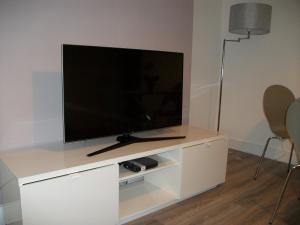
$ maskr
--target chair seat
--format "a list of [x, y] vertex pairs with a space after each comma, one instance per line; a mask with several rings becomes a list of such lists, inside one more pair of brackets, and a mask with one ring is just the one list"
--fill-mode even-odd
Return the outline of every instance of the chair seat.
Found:
[[286, 114], [287, 110], [289, 106], [295, 99], [295, 97], [293, 93], [287, 88], [281, 85], [273, 85], [269, 87], [265, 90], [265, 91], [263, 99], [263, 106], [266, 117], [270, 127], [272, 131], [276, 136], [284, 138], [289, 138], [289, 135], [286, 128], [286, 122], [285, 124]]
[[289, 136], [288, 132], [286, 128], [284, 128], [277, 126], [279, 127], [272, 127], [272, 132], [277, 136], [283, 138], [289, 138]]

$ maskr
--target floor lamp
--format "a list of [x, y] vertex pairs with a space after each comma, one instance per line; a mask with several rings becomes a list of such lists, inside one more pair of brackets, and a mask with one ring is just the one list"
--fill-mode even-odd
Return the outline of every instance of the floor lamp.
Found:
[[217, 130], [219, 133], [220, 127], [221, 112], [222, 98], [222, 93], [224, 73], [224, 62], [226, 46], [226, 42], [240, 42], [241, 40], [250, 39], [250, 35], [261, 35], [266, 34], [270, 32], [271, 17], [272, 7], [269, 5], [261, 3], [242, 3], [236, 4], [231, 6], [230, 11], [229, 32], [234, 34], [245, 35], [247, 36], [236, 39], [224, 39], [223, 42], [222, 56], [221, 73], [220, 81], [219, 98], [219, 106], [218, 117]]

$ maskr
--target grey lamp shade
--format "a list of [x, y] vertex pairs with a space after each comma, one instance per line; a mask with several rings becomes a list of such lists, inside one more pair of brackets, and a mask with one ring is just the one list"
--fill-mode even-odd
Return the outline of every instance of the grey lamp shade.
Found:
[[272, 7], [269, 5], [261, 3], [241, 3], [237, 4], [231, 6], [230, 11], [229, 32], [236, 34], [243, 34], [247, 35], [249, 31], [251, 35], [260, 35], [265, 34], [270, 32], [271, 17]]

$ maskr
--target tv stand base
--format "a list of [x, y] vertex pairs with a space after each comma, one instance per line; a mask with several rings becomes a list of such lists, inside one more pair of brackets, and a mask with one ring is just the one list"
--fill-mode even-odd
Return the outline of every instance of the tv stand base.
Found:
[[117, 137], [116, 139], [118, 142], [118, 143], [96, 151], [88, 154], [86, 155], [89, 157], [103, 153], [109, 151], [125, 146], [130, 144], [144, 142], [160, 141], [164, 140], [181, 139], [185, 138], [185, 136], [181, 136], [163, 137], [154, 137], [144, 138], [132, 136], [129, 134], [124, 134], [122, 135]]

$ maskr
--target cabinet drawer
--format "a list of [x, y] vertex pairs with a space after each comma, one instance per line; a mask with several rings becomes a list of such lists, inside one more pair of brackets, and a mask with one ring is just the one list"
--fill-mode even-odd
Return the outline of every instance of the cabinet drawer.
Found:
[[182, 151], [182, 165], [181, 182], [181, 198], [186, 198], [205, 191], [225, 181], [227, 162], [228, 147], [227, 140], [223, 139], [210, 142], [185, 148]]
[[113, 165], [82, 172], [24, 185], [20, 188], [21, 194], [21, 201], [23, 221], [23, 225], [98, 225], [102, 224], [109, 225], [113, 225], [118, 223], [118, 165]]

